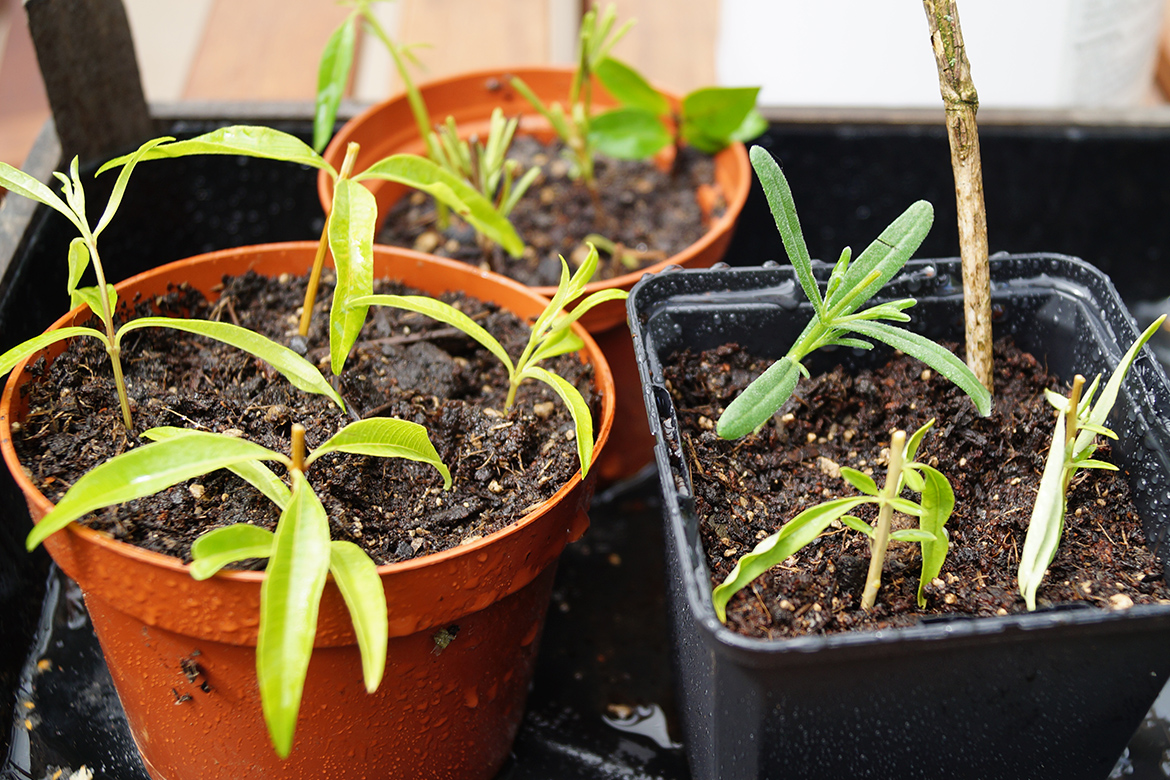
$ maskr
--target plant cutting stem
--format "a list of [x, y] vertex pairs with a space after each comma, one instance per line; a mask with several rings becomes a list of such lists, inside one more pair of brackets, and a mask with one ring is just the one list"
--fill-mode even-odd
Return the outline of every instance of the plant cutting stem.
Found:
[[[303, 337], [308, 335], [313, 309], [326, 254], [329, 248], [329, 225], [331, 214], [327, 214], [307, 286], [299, 328], [299, 334]], [[348, 146], [346, 155], [336, 181], [348, 178], [354, 166], [360, 148], [359, 144], [351, 142]]]
[[924, 0], [939, 77], [940, 89], [946, 112], [946, 124], [954, 173], [963, 279], [967, 362], [974, 374], [989, 391], [993, 391], [992, 344], [987, 231], [977, 124], [978, 96], [971, 75], [962, 35], [956, 0]]
[[879, 514], [871, 546], [871, 558], [861, 605], [867, 612], [873, 608], [881, 582], [881, 575], [891, 531], [891, 520], [893, 512], [892, 499], [896, 498], [901, 476], [906, 437], [905, 431], [898, 430], [892, 433], [889, 450], [889, 463], [885, 483], [880, 495], [881, 500]]
[[92, 259], [92, 263], [98, 283], [97, 287], [101, 310], [100, 315], [106, 331], [106, 350], [110, 358], [118, 397], [124, 424], [128, 431], [132, 431], [132, 418], [129, 406], [128, 395], [120, 358], [120, 348], [113, 322], [113, 313], [110, 308], [106, 280], [103, 267], [97, 250], [96, 241], [87, 235], [86, 243]]
[[1080, 399], [1085, 381], [1085, 377], [1078, 373], [1074, 378], [1069, 400], [1069, 404], [1066, 413], [1066, 424], [1065, 429], [1066, 439], [1065, 444], [1066, 448], [1074, 441], [1077, 435], [1078, 408], [1080, 403]]
[[291, 467], [303, 474], [306, 468], [305, 459], [305, 435], [306, 431], [303, 425], [295, 422], [291, 427], [291, 457], [292, 463]]

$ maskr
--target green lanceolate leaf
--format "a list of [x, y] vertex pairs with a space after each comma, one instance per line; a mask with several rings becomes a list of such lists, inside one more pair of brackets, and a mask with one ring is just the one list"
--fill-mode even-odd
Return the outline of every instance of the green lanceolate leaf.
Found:
[[639, 108], [656, 116], [666, 115], [670, 113], [670, 103], [662, 94], [652, 87], [640, 73], [627, 64], [612, 57], [606, 57], [596, 64], [595, 74], [612, 96], [622, 105], [635, 108]]
[[0, 186], [15, 194], [28, 198], [50, 207], [62, 214], [83, 234], [87, 233], [88, 228], [58, 196], [44, 184], [33, 177], [6, 163], [0, 162]]
[[[720, 143], [716, 151], [730, 143], [732, 134], [739, 130], [755, 106], [759, 87], [709, 87], [696, 90], [683, 97], [681, 108], [682, 125], [680, 131], [685, 142], [690, 143], [692, 138]], [[711, 153], [710, 149], [701, 149], [706, 152]]]
[[530, 363], [536, 365], [547, 359], [580, 350], [584, 345], [584, 341], [571, 330], [558, 330], [544, 340], [532, 356]]
[[538, 366], [528, 366], [517, 379], [533, 378], [543, 382], [551, 387], [561, 399], [569, 410], [575, 424], [575, 435], [582, 477], [586, 475], [592, 461], [593, 443], [593, 427], [591, 413], [579, 391], [563, 378]]
[[499, 245], [514, 258], [523, 254], [524, 244], [509, 221], [499, 213], [490, 201], [459, 177], [445, 170], [430, 160], [413, 155], [402, 154], [385, 158], [354, 177], [354, 181], [375, 178], [398, 182], [425, 192], [448, 205], [478, 231]]
[[[238, 155], [297, 163], [332, 172], [332, 167], [306, 144], [296, 137], [284, 132], [263, 126], [234, 125], [216, 130], [189, 140], [172, 142], [151, 149], [139, 159], [146, 161], [205, 154]], [[99, 174], [111, 168], [126, 164], [135, 155], [127, 155], [107, 162], [98, 170]]]
[[730, 403], [718, 420], [716, 430], [720, 437], [728, 440], [740, 438], [755, 430], [777, 411], [791, 395], [800, 377], [799, 365], [786, 355], [771, 366]]
[[395, 457], [427, 463], [435, 467], [443, 477], [444, 489], [450, 489], [452, 478], [448, 469], [443, 463], [429, 438], [426, 428], [419, 424], [404, 420], [374, 417], [351, 423], [343, 428], [315, 449], [306, 461], [310, 464], [319, 457], [331, 452], [342, 452], [388, 458]]
[[245, 560], [259, 558], [268, 558], [271, 554], [274, 541], [274, 534], [266, 529], [244, 523], [210, 530], [196, 539], [191, 548], [192, 562], [190, 566], [191, 576], [197, 580], [204, 580], [212, 576], [225, 566]]
[[[126, 158], [126, 162], [116, 180], [106, 207], [93, 232], [93, 237], [96, 238], [112, 220], [121, 203], [131, 175], [137, 164], [154, 148], [164, 143], [175, 140], [170, 137], [162, 137], [150, 140], [143, 144], [133, 153]], [[76, 187], [80, 191], [80, 182]]]
[[450, 305], [434, 299], [423, 296], [373, 295], [354, 299], [350, 304], [357, 305], [384, 305], [420, 313], [459, 329], [494, 355], [505, 365], [510, 375], [514, 372], [513, 362], [497, 339], [467, 315]]
[[586, 313], [600, 304], [610, 301], [624, 301], [628, 296], [628, 291], [617, 289], [604, 289], [596, 292], [583, 299], [575, 306], [571, 312], [556, 320], [553, 326], [549, 331], [549, 335], [554, 335], [562, 331], [567, 331], [572, 324], [577, 321]]
[[942, 473], [927, 465], [919, 465], [917, 469], [921, 472], [923, 483], [921, 505], [923, 512], [919, 519], [919, 528], [934, 538], [921, 541], [922, 567], [917, 597], [920, 608], [925, 606], [924, 586], [939, 575], [949, 549], [949, 542], [945, 529], [945, 524], [953, 510], [955, 502], [954, 494], [949, 482]]
[[[1093, 426], [1103, 426], [1116, 401], [1122, 384], [1130, 368], [1143, 346], [1161, 326], [1167, 316], [1163, 315], [1151, 324], [1129, 348], [1115, 369], [1102, 391], [1088, 418], [1088, 423]], [[1085, 429], [1077, 434], [1074, 453], [1079, 453], [1091, 444], [1095, 434], [1093, 430]]]
[[373, 294], [373, 246], [377, 209], [375, 197], [363, 186], [347, 178], [336, 182], [333, 205], [329, 218], [328, 238], [336, 269], [337, 280], [330, 312], [330, 347], [331, 369], [335, 375], [340, 374], [350, 350], [357, 339], [366, 320], [368, 306], [352, 304], [352, 299]]
[[73, 301], [72, 296], [90, 262], [90, 252], [83, 238], [78, 237], [71, 241], [67, 256], [68, 268], [67, 293], [71, 296], [71, 306], [76, 307], [79, 303]]
[[805, 294], [819, 316], [823, 316], [824, 306], [816, 281], [812, 274], [811, 261], [800, 225], [790, 187], [777, 162], [768, 151], [756, 145], [749, 151], [750, 160], [767, 198], [772, 215], [781, 237], [790, 262]]
[[873, 478], [855, 469], [848, 467], [840, 467], [840, 473], [842, 478], [859, 491], [867, 495], [876, 496], [879, 494], [879, 490]]
[[266, 362], [302, 391], [323, 395], [334, 401], [341, 410], [345, 408], [342, 398], [325, 379], [317, 368], [292, 350], [248, 329], [228, 323], [203, 320], [192, 320], [164, 317], [143, 317], [132, 320], [121, 327], [117, 336], [119, 344], [125, 333], [148, 327], [164, 327], [208, 337], [244, 351]]
[[333, 541], [330, 546], [330, 558], [329, 569], [346, 603], [356, 635], [362, 660], [363, 679], [367, 691], [371, 693], [377, 689], [384, 673], [388, 640], [388, 621], [386, 597], [375, 564], [361, 548], [349, 541]]
[[78, 479], [53, 510], [38, 522], [26, 538], [26, 546], [31, 550], [52, 534], [91, 511], [150, 495], [176, 484], [218, 469], [253, 460], [288, 460], [284, 456], [247, 440], [229, 438], [216, 434], [193, 431], [188, 436], [149, 444], [121, 454], [99, 465]]
[[[286, 484], [270, 469], [258, 460], [234, 464], [225, 468], [246, 481], [275, 503], [282, 511], [287, 505], [291, 494]], [[140, 436], [153, 441], [161, 441], [183, 437], [196, 431], [170, 426], [159, 426], [145, 431]]]
[[919, 529], [902, 529], [891, 532], [889, 539], [893, 541], [906, 542], [917, 542], [924, 543], [937, 541], [937, 537], [933, 534]]
[[[99, 290], [97, 286], [77, 288], [70, 292], [70, 306], [75, 307], [83, 304], [89, 307], [93, 315], [100, 316], [102, 310]], [[117, 295], [115, 287], [107, 285], [106, 289], [107, 295], [107, 300], [110, 311], [114, 311], [116, 307]]]
[[1018, 571], [1018, 584], [1029, 611], [1034, 610], [1038, 588], [1056, 552], [1062, 533], [1065, 507], [1064, 479], [1066, 454], [1065, 435], [1065, 415], [1058, 413], [1049, 451], [1021, 553]]
[[301, 473], [292, 470], [292, 500], [280, 517], [260, 595], [260, 622], [256, 653], [257, 675], [263, 712], [271, 740], [280, 758], [287, 757], [290, 752], [317, 625], [319, 605], [329, 569], [331, 550], [328, 520], [325, 510]]
[[962, 389], [971, 399], [981, 415], [986, 416], [991, 412], [991, 395], [966, 365], [945, 348], [915, 333], [879, 322], [867, 321], [851, 321], [849, 327], [863, 335], [879, 340], [925, 363]]
[[45, 332], [14, 347], [0, 356], [0, 376], [6, 374], [24, 359], [32, 356], [47, 346], [56, 342], [79, 336], [92, 336], [106, 342], [106, 337], [104, 333], [92, 328], [75, 326], [62, 328]]
[[356, 17], [351, 14], [331, 35], [322, 52], [319, 64], [313, 128], [313, 149], [319, 153], [324, 149], [332, 135], [338, 109], [348, 83], [355, 51], [356, 37]]
[[855, 516], [846, 514], [841, 516], [839, 519], [846, 527], [860, 532], [871, 538], [873, 537], [875, 532], [872, 526]]
[[724, 581], [713, 590], [712, 598], [717, 616], [722, 622], [726, 622], [726, 606], [732, 596], [770, 568], [782, 562], [811, 542], [825, 530], [833, 520], [840, 518], [855, 507], [873, 500], [868, 497], [852, 497], [834, 500], [806, 509], [787, 523], [778, 531], [759, 543], [752, 551], [742, 557]]
[[593, 117], [590, 124], [589, 139], [598, 151], [617, 159], [639, 160], [648, 158], [671, 143], [671, 136], [657, 115], [641, 108], [621, 107]]

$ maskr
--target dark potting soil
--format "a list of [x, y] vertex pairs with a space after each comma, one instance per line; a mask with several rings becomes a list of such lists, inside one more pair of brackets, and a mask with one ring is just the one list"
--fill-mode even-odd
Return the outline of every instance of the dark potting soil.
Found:
[[[333, 538], [358, 543], [378, 564], [399, 561], [464, 544], [511, 524], [566, 483], [579, 470], [572, 418], [553, 392], [540, 383], [524, 382], [512, 410], [505, 410], [507, 375], [500, 361], [463, 334], [422, 315], [374, 306], [338, 385], [350, 413], [344, 413], [324, 397], [300, 392], [259, 359], [209, 339], [160, 328], [136, 330], [123, 341], [123, 361], [137, 432], [164, 425], [230, 433], [288, 454], [291, 424], [304, 424], [309, 452], [351, 420], [382, 415], [423, 423], [455, 482], [448, 492], [434, 467], [406, 460], [339, 454], [326, 455], [309, 466], [307, 477], [328, 512]], [[13, 436], [22, 465], [46, 495], [55, 502], [85, 471], [142, 442], [128, 435], [121, 421], [108, 358], [97, 339], [78, 339], [50, 365], [38, 361], [26, 419]], [[191, 541], [210, 528], [246, 521], [273, 530], [279, 513], [275, 505], [232, 473], [221, 470], [150, 496], [93, 513], [84, 522], [123, 541], [188, 560]], [[235, 322], [287, 345], [295, 339], [306, 278], [269, 279], [252, 274], [227, 280], [221, 298], [210, 306], [199, 293], [183, 287], [160, 300], [137, 305], [139, 315], [153, 310]], [[516, 356], [528, 339], [529, 326], [490, 303], [450, 294], [441, 297], [474, 318]], [[324, 280], [306, 346], [308, 358], [330, 377], [326, 333], [332, 280]], [[544, 364], [576, 386], [593, 408], [592, 370], [570, 354]], [[381, 293], [410, 294], [397, 283], [379, 283]]]
[[[556, 286], [560, 276], [560, 255], [574, 267], [584, 259], [584, 237], [594, 232], [640, 255], [638, 263], [629, 268], [604, 252], [594, 280], [613, 278], [662, 261], [696, 242], [706, 233], [711, 217], [721, 216], [726, 206], [714, 182], [713, 158], [688, 147], [681, 147], [670, 171], [664, 172], [649, 161], [616, 160], [599, 155], [594, 165], [598, 191], [594, 197], [585, 186], [569, 177], [569, 164], [562, 156], [560, 142], [546, 145], [531, 137], [516, 137], [509, 156], [522, 164], [521, 173], [536, 164], [544, 170], [512, 211], [510, 220], [527, 247], [521, 258], [514, 259], [495, 246], [487, 259], [476, 241], [475, 231], [457, 217], [452, 217], [451, 226], [440, 232], [436, 227], [434, 201], [420, 192], [404, 197], [392, 208], [379, 234], [378, 243], [409, 247], [487, 267], [530, 286]], [[711, 213], [705, 218], [695, 194], [701, 186], [711, 198]]]
[[[1042, 396], [1045, 387], [1064, 391], [1033, 357], [1002, 341], [996, 344], [995, 412], [983, 419], [963, 392], [912, 357], [898, 356], [877, 370], [848, 373], [841, 367], [798, 384], [795, 394], [759, 432], [737, 441], [721, 440], [713, 425], [729, 402], [771, 363], [754, 359], [732, 344], [699, 354], [677, 354], [664, 375], [677, 407], [683, 450], [694, 481], [696, 508], [713, 586], [723, 581], [740, 557], [804, 509], [827, 500], [858, 494], [839, 474], [840, 466], [856, 467], [883, 485], [891, 431], [901, 428], [909, 434], [935, 417], [916, 458], [937, 467], [951, 482], [957, 501], [948, 523], [950, 550], [939, 577], [926, 587], [927, 607], [922, 611], [915, 603], [921, 562], [918, 544], [890, 542], [875, 609], [868, 613], [859, 607], [869, 561], [869, 539], [837, 523], [818, 539], [735, 595], [728, 606], [728, 625], [743, 635], [781, 637], [912, 625], [928, 615], [990, 616], [1026, 612], [1015, 578], [1019, 557], [1051, 437], [1055, 412]], [[1142, 528], [1122, 473], [1085, 469], [1071, 482], [1063, 540], [1038, 594], [1038, 606], [1075, 601], [1113, 609], [1170, 600], [1162, 569], [1143, 542]], [[871, 525], [877, 518], [873, 505], [863, 505], [856, 514]], [[1108, 441], [1099, 436], [1098, 458], [1109, 459]], [[913, 527], [912, 518], [896, 515], [894, 527]]]

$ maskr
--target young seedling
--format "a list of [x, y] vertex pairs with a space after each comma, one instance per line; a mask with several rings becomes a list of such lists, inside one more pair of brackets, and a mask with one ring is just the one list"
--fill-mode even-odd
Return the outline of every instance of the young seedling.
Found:
[[[672, 143], [677, 146], [684, 143], [712, 155], [736, 140], [752, 139], [766, 129], [766, 122], [754, 108], [759, 88], [700, 88], [685, 96], [676, 115], [669, 101], [632, 67], [608, 54], [633, 25], [632, 19], [615, 30], [616, 8], [611, 2], [600, 14], [595, 6], [586, 13], [581, 23], [577, 67], [571, 85], [568, 110], [557, 102], [548, 107], [520, 78], [512, 78], [512, 84], [548, 121], [567, 148], [573, 172], [590, 188], [594, 187], [594, 156], [597, 151], [618, 159], [646, 159]], [[594, 75], [622, 106], [594, 116], [592, 101], [592, 79]]]
[[[193, 543], [190, 573], [197, 580], [207, 579], [228, 564], [251, 558], [268, 558], [261, 590], [256, 666], [263, 713], [274, 748], [283, 759], [291, 750], [300, 703], [316, 631], [319, 604], [328, 574], [332, 574], [347, 605], [358, 641], [366, 690], [376, 691], [384, 671], [389, 634], [385, 598], [375, 563], [353, 542], [331, 541], [327, 513], [306, 479], [305, 472], [318, 457], [335, 452], [420, 461], [436, 467], [447, 490], [453, 481], [421, 424], [388, 418], [371, 418], [348, 424], [306, 457], [303, 426], [293, 425], [291, 457], [246, 440], [214, 433], [167, 427], [150, 429], [142, 435], [154, 441], [114, 457], [82, 476], [25, 538], [30, 551], [51, 535], [92, 511], [150, 495], [180, 483], [225, 468], [252, 484], [281, 509], [275, 533], [244, 523], [205, 532]], [[276, 461], [288, 471], [288, 485], [262, 462]]]
[[924, 239], [933, 221], [933, 208], [923, 200], [909, 206], [854, 262], [847, 247], [831, 272], [823, 298], [813, 273], [810, 257], [801, 230], [789, 184], [775, 160], [760, 146], [750, 149], [751, 162], [761, 182], [794, 272], [814, 311], [812, 319], [783, 358], [777, 361], [729, 404], [717, 423], [717, 434], [726, 439], [740, 438], [761, 426], [790, 397], [801, 375], [809, 376], [801, 361], [814, 350], [833, 345], [871, 350], [873, 344], [855, 336], [877, 339], [926, 363], [969, 395], [982, 416], [991, 413], [990, 394], [968, 367], [947, 350], [924, 337], [881, 321], [909, 322], [904, 310], [917, 303], [911, 298], [883, 303], [859, 311], [859, 307], [875, 295], [905, 264]]
[[1068, 486], [1079, 469], [1095, 469], [1117, 470], [1116, 466], [1093, 458], [1098, 434], [1117, 440], [1117, 435], [1104, 424], [1115, 403], [1124, 379], [1141, 348], [1167, 318], [1163, 315], [1146, 329], [1128, 350], [1105, 385], [1097, 402], [1092, 402], [1100, 381], [1099, 374], [1086, 391], [1082, 392], [1085, 378], [1079, 374], [1075, 377], [1069, 398], [1046, 390], [1046, 398], [1057, 410], [1053, 436], [1022, 550], [1018, 570], [1019, 588], [1029, 611], [1035, 610], [1038, 588], [1055, 556], [1063, 531]]
[[588, 406], [578, 390], [563, 378], [538, 365], [544, 360], [578, 350], [583, 346], [582, 340], [569, 327], [591, 308], [606, 301], [626, 299], [627, 292], [615, 289], [601, 290], [586, 297], [569, 313], [562, 314], [562, 309], [582, 294], [598, 263], [598, 253], [591, 245], [587, 258], [571, 277], [566, 263], [562, 257], [562, 274], [556, 293], [532, 326], [529, 341], [519, 358], [513, 361], [499, 341], [468, 316], [446, 303], [423, 296], [375, 295], [361, 297], [351, 301], [354, 306], [384, 305], [420, 313], [459, 329], [498, 358], [508, 371], [509, 387], [506, 403], [507, 410], [513, 406], [517, 390], [524, 380], [535, 379], [549, 385], [567, 407], [574, 421], [577, 446], [582, 475], [586, 475], [592, 459], [593, 437], [592, 420]]
[[[301, 334], [306, 336], [327, 249], [332, 252], [337, 278], [330, 314], [330, 352], [332, 373], [339, 374], [368, 314], [365, 307], [351, 305], [352, 299], [373, 293], [373, 243], [378, 210], [373, 196], [360, 182], [376, 178], [399, 183], [428, 193], [450, 206], [465, 219], [515, 257], [523, 251], [523, 244], [509, 222], [497, 212], [493, 204], [463, 180], [423, 157], [405, 154], [389, 156], [356, 173], [352, 171], [358, 148], [352, 143], [340, 172], [296, 137], [271, 128], [256, 126], [230, 126], [184, 141], [176, 141], [151, 148], [140, 157], [143, 161], [203, 154], [239, 155], [297, 163], [326, 171], [334, 181], [333, 205], [320, 239], [305, 298], [300, 327]], [[107, 163], [99, 172], [126, 163], [125, 157]]]
[[[881, 582], [881, 573], [889, 541], [917, 542], [921, 545], [922, 562], [917, 599], [920, 607], [925, 606], [924, 585], [939, 575], [950, 545], [945, 527], [955, 502], [953, 491], [946, 477], [935, 469], [914, 459], [925, 434], [934, 423], [933, 418], [907, 439], [904, 431], [895, 431], [891, 437], [889, 463], [885, 484], [880, 491], [872, 478], [854, 469], [841, 467], [841, 476], [864, 495], [831, 500], [803, 511], [741, 558], [723, 582], [714, 589], [712, 597], [718, 618], [726, 623], [726, 606], [734, 594], [748, 585], [757, 577], [794, 554], [817, 538], [835, 519], [871, 538], [871, 561], [860, 606], [867, 610], [873, 609]], [[867, 503], [880, 506], [876, 529], [850, 513], [857, 507]], [[894, 511], [917, 517], [919, 528], [891, 531], [890, 522]], [[921, 494], [921, 502], [917, 503], [899, 497], [904, 485]]]
[[[72, 326], [47, 332], [17, 345], [0, 356], [0, 375], [8, 373], [21, 361], [53, 343], [78, 336], [95, 337], [102, 341], [109, 356], [124, 424], [128, 431], [132, 429], [132, 418], [121, 359], [122, 339], [129, 333], [146, 327], [164, 327], [209, 337], [245, 351], [267, 362], [301, 390], [325, 395], [344, 408], [342, 399], [313, 365], [291, 350], [247, 329], [227, 323], [166, 317], [141, 317], [117, 326], [113, 320], [118, 300], [114, 288], [107, 281], [97, 242], [99, 236], [111, 222], [122, 200], [131, 175], [137, 164], [170, 139], [163, 137], [146, 142], [135, 152], [123, 158], [124, 164], [102, 215], [94, 227], [90, 226], [86, 212], [85, 192], [79, 175], [77, 157], [72, 160], [68, 175], [54, 172], [63, 189], [64, 200], [36, 179], [4, 163], [0, 163], [0, 184], [14, 193], [34, 200], [59, 212], [77, 228], [81, 235], [72, 241], [69, 248], [67, 290], [72, 306], [87, 305], [100, 321], [102, 327]], [[97, 279], [96, 287], [77, 287], [91, 263]]]

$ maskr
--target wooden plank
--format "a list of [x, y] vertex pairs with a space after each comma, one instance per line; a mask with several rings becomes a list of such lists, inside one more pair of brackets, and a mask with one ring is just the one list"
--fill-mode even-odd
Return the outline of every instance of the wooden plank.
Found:
[[184, 90], [184, 97], [190, 99], [245, 100], [312, 100], [315, 92], [317, 63], [322, 49], [331, 33], [346, 16], [350, 9], [330, 1], [294, 2], [287, 0], [215, 0]]
[[715, 43], [719, 22], [719, 0], [673, 0], [667, 3], [660, 0], [622, 0], [618, 5], [619, 23], [635, 18], [636, 24], [613, 51], [614, 56], [631, 64], [657, 86], [681, 94], [700, 87], [715, 85]]

